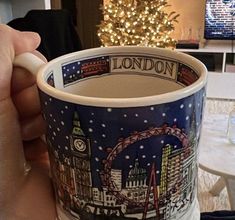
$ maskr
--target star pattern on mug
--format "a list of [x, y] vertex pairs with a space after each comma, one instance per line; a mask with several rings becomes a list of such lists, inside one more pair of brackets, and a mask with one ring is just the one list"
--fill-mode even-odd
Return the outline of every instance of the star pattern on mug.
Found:
[[[120, 139], [129, 137], [136, 132], [147, 130], [152, 127], [161, 127], [165, 123], [171, 126], [175, 126], [180, 128], [189, 136], [193, 122], [196, 130], [200, 130], [202, 115], [197, 113], [203, 108], [203, 103], [199, 103], [195, 100], [200, 100], [204, 95], [204, 90], [195, 95], [200, 97], [199, 98], [191, 96], [186, 99], [182, 102], [181, 100], [171, 103], [167, 109], [160, 106], [151, 106], [140, 108], [115, 108], [109, 107], [105, 108], [99, 107], [92, 107], [77, 105], [67, 102], [59, 101], [42, 93], [43, 104], [49, 109], [50, 113], [44, 114], [46, 119], [49, 123], [48, 128], [48, 136], [52, 145], [59, 151], [61, 155], [69, 156], [71, 152], [70, 141], [70, 137], [73, 126], [72, 122], [73, 120], [72, 116], [75, 111], [78, 113], [81, 126], [86, 136], [91, 141], [91, 151], [94, 156], [91, 162], [91, 171], [95, 171], [93, 175], [93, 180], [94, 186], [100, 187], [101, 185], [99, 174], [96, 170], [102, 171], [103, 167], [103, 162], [109, 153], [117, 144]], [[139, 166], [149, 171], [152, 162], [156, 162], [156, 166], [158, 181], [160, 181], [161, 171], [161, 159], [162, 149], [168, 145], [172, 145], [172, 149], [176, 150], [181, 148], [182, 144], [174, 136], [153, 136], [134, 143], [117, 155], [113, 163], [113, 168], [122, 170], [126, 167], [130, 168], [123, 172], [123, 185], [128, 175], [130, 169], [134, 167], [136, 158], [139, 160]], [[194, 115], [194, 119], [190, 118], [190, 115]]]

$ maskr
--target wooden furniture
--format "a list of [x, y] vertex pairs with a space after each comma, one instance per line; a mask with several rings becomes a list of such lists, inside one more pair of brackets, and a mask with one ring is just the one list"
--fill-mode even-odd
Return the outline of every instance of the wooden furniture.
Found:
[[[210, 55], [214, 62], [214, 70], [210, 72], [223, 73], [228, 72], [232, 73], [233, 71], [235, 74], [235, 57], [234, 59], [235, 51], [235, 44], [233, 41], [229, 40], [225, 41], [226, 40], [218, 40], [216, 41], [208, 41], [202, 48], [196, 49], [176, 49], [179, 51], [190, 54], [191, 55], [197, 57], [201, 57], [202, 59], [205, 63], [205, 65], [207, 65], [206, 56]], [[228, 68], [227, 69], [228, 65], [232, 65], [234, 62], [234, 71]], [[205, 59], [203, 59], [203, 54], [205, 57]]]
[[200, 143], [199, 148], [199, 167], [204, 170], [215, 175], [221, 176], [210, 191], [214, 196], [219, 195], [222, 189], [226, 186], [228, 194], [231, 210], [235, 210], [235, 146], [228, 141], [226, 131], [227, 133], [227, 126], [228, 114], [231, 109], [235, 107], [235, 102], [218, 99], [217, 100], [209, 99], [206, 104], [206, 111], [203, 124]]
[[[205, 62], [214, 62], [214, 70], [211, 72], [209, 67], [209, 71], [207, 91], [207, 97], [210, 98], [233, 99], [235, 99], [235, 63], [235, 47], [235, 43], [232, 41], [209, 41], [203, 48], [197, 49], [177, 49], [177, 51], [183, 52], [201, 59], [201, 61], [205, 63], [205, 65], [210, 67], [210, 63]], [[207, 59], [209, 55], [209, 61]]]
[[62, 5], [61, 0], [51, 0], [51, 8], [54, 9], [61, 9], [62, 7]]

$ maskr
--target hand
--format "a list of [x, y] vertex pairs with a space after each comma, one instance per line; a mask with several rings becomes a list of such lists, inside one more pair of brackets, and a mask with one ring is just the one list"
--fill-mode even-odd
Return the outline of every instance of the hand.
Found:
[[[19, 32], [5, 25], [0, 25], [0, 219], [9, 220], [52, 220], [56, 219], [55, 204], [53, 196], [53, 191], [48, 172], [48, 160], [45, 143], [40, 138], [45, 130], [45, 125], [40, 112], [40, 105], [37, 88], [35, 84], [35, 76], [23, 69], [19, 68], [13, 68], [12, 63], [14, 59], [15, 55], [25, 52], [32, 52], [41, 57], [39, 53], [35, 51], [40, 42], [40, 38], [36, 33], [28, 32]], [[26, 169], [25, 155], [27, 160], [31, 165], [31, 169], [26, 173]]]

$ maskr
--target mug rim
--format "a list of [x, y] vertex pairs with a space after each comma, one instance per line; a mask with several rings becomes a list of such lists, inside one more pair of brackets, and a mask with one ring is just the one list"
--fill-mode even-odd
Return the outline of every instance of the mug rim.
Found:
[[[103, 47], [87, 49], [67, 54], [54, 59], [49, 62], [39, 69], [37, 76], [37, 84], [40, 90], [48, 95], [63, 101], [89, 106], [104, 107], [134, 107], [149, 106], [158, 104], [167, 103], [181, 99], [189, 96], [195, 93], [201, 89], [206, 85], [208, 76], [207, 69], [203, 63], [197, 59], [187, 54], [174, 50], [159, 48], [155, 47], [135, 46], [112, 46], [108, 47]], [[111, 98], [93, 97], [85, 96], [69, 93], [53, 87], [45, 81], [44, 77], [48, 69], [53, 67], [55, 64], [60, 62], [64, 60], [70, 60], [74, 57], [78, 58], [87, 57], [87, 55], [97, 56], [103, 55], [106, 53], [113, 54], [122, 52], [126, 49], [128, 53], [142, 52], [151, 55], [164, 55], [169, 58], [173, 58], [178, 61], [179, 61], [188, 66], [192, 66], [200, 75], [196, 81], [190, 85], [177, 90], [161, 94], [148, 96], [125, 98]]]

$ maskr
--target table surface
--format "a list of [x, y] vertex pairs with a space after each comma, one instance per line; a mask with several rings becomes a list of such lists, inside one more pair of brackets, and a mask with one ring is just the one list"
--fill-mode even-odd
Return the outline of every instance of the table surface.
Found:
[[199, 146], [199, 166], [203, 169], [213, 174], [234, 179], [235, 179], [235, 145], [230, 143], [227, 137], [227, 129], [228, 115], [230, 110], [234, 107], [234, 101], [216, 100], [207, 100], [206, 105], [204, 120], [202, 128], [201, 138]]
[[207, 97], [210, 98], [230, 99], [235, 99], [235, 73], [221, 73], [209, 72], [208, 75], [207, 93]]

